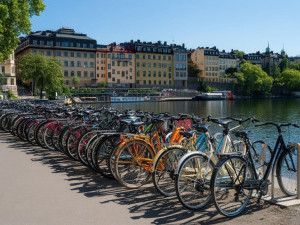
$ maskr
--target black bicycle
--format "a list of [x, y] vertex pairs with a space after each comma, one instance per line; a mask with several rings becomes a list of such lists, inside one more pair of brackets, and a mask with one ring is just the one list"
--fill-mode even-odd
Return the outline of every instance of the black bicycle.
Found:
[[250, 151], [250, 141], [248, 137], [249, 130], [244, 130], [236, 131], [235, 135], [242, 138], [246, 144], [246, 154], [242, 155], [238, 152], [229, 153], [220, 155], [220, 159], [215, 168], [211, 180], [211, 192], [213, 201], [218, 211], [222, 214], [229, 217], [237, 216], [244, 210], [252, 195], [253, 190], [257, 190], [258, 196], [257, 201], [259, 202], [262, 196], [266, 195], [268, 191], [269, 180], [268, 179], [273, 167], [276, 169], [277, 178], [279, 186], [283, 193], [289, 196], [296, 195], [297, 188], [297, 152], [296, 148], [285, 144], [281, 129], [282, 127], [293, 126], [299, 128], [299, 125], [288, 123], [281, 124], [281, 123], [268, 122], [266, 123], [258, 124], [254, 126], [261, 126], [272, 125], [276, 127], [278, 132], [278, 137], [274, 148], [272, 152], [270, 160], [265, 162], [266, 169], [261, 180], [260, 180], [257, 170], [255, 161]]

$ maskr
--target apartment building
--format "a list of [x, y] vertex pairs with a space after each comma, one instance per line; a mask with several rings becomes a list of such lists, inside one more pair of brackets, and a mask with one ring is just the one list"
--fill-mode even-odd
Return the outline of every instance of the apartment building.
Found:
[[162, 87], [173, 87], [174, 83], [173, 60], [173, 50], [171, 46], [166, 44], [168, 42], [161, 43], [159, 40], [157, 43], [147, 42], [141, 42], [139, 39], [135, 42], [130, 42], [119, 44], [122, 46], [130, 46], [135, 53], [135, 61], [136, 87], [151, 87], [155, 86]]
[[0, 67], [1, 71], [0, 76], [0, 89], [1, 91], [5, 91], [12, 90], [12, 92], [16, 95], [18, 95], [17, 90], [16, 82], [15, 67], [15, 59], [14, 54], [11, 54], [7, 60], [1, 63], [0, 61]]
[[107, 83], [108, 87], [131, 87], [129, 88], [135, 87], [135, 56], [134, 52], [131, 48], [131, 46], [119, 46], [114, 43], [108, 46], [104, 45], [100, 45], [97, 47], [96, 60], [96, 78], [98, 83], [103, 82]]
[[232, 67], [235, 68], [237, 63], [236, 53], [232, 50], [232, 51], [228, 53], [224, 50], [219, 53], [219, 62], [220, 76], [225, 76], [226, 71], [227, 69]]
[[72, 77], [76, 75], [79, 79], [79, 86], [83, 86], [95, 84], [97, 80], [95, 76], [95, 72], [96, 50], [97, 42], [85, 34], [77, 33], [71, 28], [64, 27], [55, 31], [48, 30], [44, 31], [31, 32], [27, 37], [21, 38], [21, 42], [15, 52], [17, 58], [19, 58], [26, 54], [33, 53], [38, 53], [43, 55], [56, 57], [61, 62], [61, 66], [64, 76], [67, 85], [72, 86]]
[[188, 72], [188, 64], [187, 66], [188, 60], [188, 53], [184, 45], [185, 44], [181, 45], [171, 45], [173, 49], [173, 55], [174, 53], [173, 60], [174, 58], [173, 66], [174, 76], [173, 74], [174, 80], [174, 87], [177, 88], [187, 88]]
[[192, 60], [194, 64], [196, 64], [201, 71], [201, 77], [208, 81], [215, 81], [220, 77], [219, 64], [219, 50], [215, 47], [211, 48], [207, 47], [205, 48], [201, 47], [203, 48], [197, 48], [191, 55], [191, 60]]

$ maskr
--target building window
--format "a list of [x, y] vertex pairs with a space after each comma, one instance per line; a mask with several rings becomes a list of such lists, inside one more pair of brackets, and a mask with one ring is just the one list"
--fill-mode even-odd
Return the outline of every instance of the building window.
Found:
[[73, 57], [74, 57], [74, 52], [70, 52], [70, 56]]
[[108, 58], [111, 58], [111, 54], [108, 54]]
[[148, 59], [151, 59], [151, 55], [148, 55]]
[[69, 47], [73, 47], [73, 43], [71, 41], [69, 44]]
[[40, 41], [40, 45], [44, 45], [44, 41]]
[[111, 72], [108, 72], [108, 78], [111, 78]]
[[146, 80], [145, 81], [144, 79], [143, 84], [146, 85]]
[[125, 71], [122, 71], [122, 77], [125, 77]]
[[94, 77], [94, 72], [92, 70], [90, 73], [90, 77]]
[[70, 66], [73, 67], [74, 67], [74, 61], [70, 61]]
[[56, 42], [56, 46], [60, 46], [60, 42]]
[[77, 76], [80, 77], [81, 77], [81, 71], [77, 71]]
[[68, 76], [68, 71], [66, 69], [64, 72], [64, 76], [68, 77], [66, 76]]
[[76, 43], [76, 47], [80, 47], [80, 43]]
[[77, 53], [76, 56], [79, 58], [81, 58], [81, 53]]
[[81, 67], [81, 62], [79, 61], [77, 61], [77, 67]]
[[137, 54], [136, 57], [136, 59], [139, 59], [139, 54]]
[[68, 85], [69, 84], [69, 80], [66, 80], [66, 84]]
[[128, 54], [128, 59], [132, 59], [132, 55], [130, 54]]
[[142, 67], [145, 67], [146, 65], [146, 63], [144, 61], [142, 64]]
[[90, 62], [90, 67], [93, 68], [94, 66], [94, 62]]
[[129, 68], [129, 72], [132, 72], [132, 68]]
[[85, 58], [87, 58], [87, 53], [84, 53], [83, 56]]
[[69, 43], [67, 42], [62, 42], [61, 46], [66, 47], [70, 46], [69, 45]]
[[94, 45], [92, 44], [89, 45], [90, 48], [94, 48]]
[[148, 71], [148, 77], [151, 77], [151, 71]]
[[40, 51], [38, 52], [42, 55], [44, 55], [44, 51]]
[[47, 41], [47, 46], [53, 46], [53, 41]]
[[153, 77], [156, 77], [156, 71], [153, 71]]
[[146, 75], [146, 71], [143, 71], [143, 77], [147, 76]]
[[68, 52], [64, 52], [64, 57], [68, 57]]
[[33, 45], [37, 45], [37, 40], [33, 40]]
[[151, 80], [150, 81], [149, 79], [148, 84], [151, 85]]
[[151, 67], [151, 63], [149, 61], [148, 66], [149, 69]]
[[84, 77], [88, 77], [88, 72], [86, 71], [84, 71]]
[[51, 56], [51, 51], [48, 51], [46, 52], [47, 56]]
[[85, 61], [83, 66], [84, 68], [88, 67], [88, 63]]
[[140, 63], [138, 61], [136, 65], [137, 65], [138, 68], [140, 65]]
[[112, 74], [115, 74], [115, 69], [112, 69]]
[[136, 72], [138, 73], [136, 73], [139, 78], [139, 71]]
[[90, 53], [90, 58], [94, 58], [94, 54], [92, 53]]
[[68, 67], [68, 61], [64, 61], [64, 66], [67, 67]]
[[108, 64], [108, 69], [111, 69], [111, 64]]
[[73, 71], [71, 71], [71, 76], [74, 76], [75, 74], [75, 72]]
[[161, 77], [161, 71], [158, 72], [158, 77]]
[[87, 48], [87, 44], [83, 44], [83, 48]]

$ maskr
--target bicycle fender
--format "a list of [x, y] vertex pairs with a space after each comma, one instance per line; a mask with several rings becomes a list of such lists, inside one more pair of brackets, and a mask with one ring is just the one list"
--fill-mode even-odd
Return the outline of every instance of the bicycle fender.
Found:
[[201, 155], [207, 157], [207, 155], [205, 153], [197, 151], [191, 151], [193, 152], [189, 152], [182, 157], [180, 159], [178, 162], [177, 167], [175, 173], [175, 175], [178, 175], [178, 171], [180, 167], [181, 168], [182, 163], [189, 157], [193, 155]]

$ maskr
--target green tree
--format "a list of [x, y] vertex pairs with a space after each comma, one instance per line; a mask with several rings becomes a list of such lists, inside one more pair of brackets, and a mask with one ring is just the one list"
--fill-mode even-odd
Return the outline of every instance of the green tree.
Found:
[[271, 68], [270, 75], [272, 77], [275, 79], [279, 78], [281, 75], [279, 66], [275, 63], [274, 63]]
[[30, 53], [21, 57], [19, 61], [18, 68], [19, 74], [21, 79], [28, 81], [34, 80], [37, 86], [40, 90], [40, 98], [42, 98], [42, 92], [45, 90], [48, 94], [53, 96], [56, 92], [61, 93], [63, 92], [64, 82], [63, 74], [58, 59], [53, 57], [49, 57], [38, 54], [34, 54]]
[[241, 67], [239, 72], [234, 74], [238, 80], [238, 84], [242, 87], [243, 93], [244, 95], [259, 96], [263, 96], [269, 93], [270, 93], [271, 87], [272, 89], [273, 78], [267, 75], [267, 73], [263, 71], [259, 65], [253, 65], [249, 62], [245, 62]]
[[195, 64], [190, 60], [189, 59], [188, 66], [188, 75], [189, 77], [193, 77], [196, 78], [201, 76], [202, 72], [198, 67], [196, 64]]
[[300, 71], [291, 69], [287, 69], [283, 71], [280, 78], [277, 79], [277, 83], [283, 86], [285, 86], [291, 91], [299, 91], [300, 89]]
[[105, 82], [99, 82], [99, 86], [105, 88], [107, 87], [107, 83]]
[[282, 72], [287, 69], [290, 69], [292, 66], [290, 61], [286, 58], [285, 58], [280, 62], [279, 66], [280, 68], [280, 72]]
[[243, 58], [243, 57], [245, 53], [243, 51], [235, 50], [233, 51], [235, 52], [237, 57], [239, 58]]
[[45, 7], [42, 0], [2, 0], [0, 6], [0, 61], [3, 61], [9, 58], [9, 56], [18, 45], [18, 37], [22, 34], [27, 34], [30, 32], [31, 28], [30, 18], [35, 15], [39, 15], [41, 11], [43, 11]]
[[234, 72], [235, 73], [238, 71], [236, 67], [229, 67], [231, 68], [227, 68], [225, 71], [226, 76], [229, 77], [233, 77], [234, 76]]
[[72, 77], [72, 83], [75, 87], [76, 86], [79, 84], [79, 78], [77, 76], [73, 76], [75, 77]]

